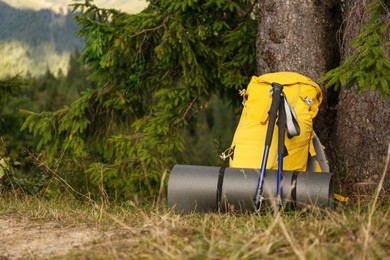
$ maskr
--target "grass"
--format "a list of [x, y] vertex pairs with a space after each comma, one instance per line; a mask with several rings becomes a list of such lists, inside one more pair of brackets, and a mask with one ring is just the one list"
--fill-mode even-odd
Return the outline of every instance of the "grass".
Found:
[[[4, 219], [23, 219], [24, 223], [43, 224], [56, 222], [55, 227], [46, 231], [54, 233], [56, 226], [68, 227], [72, 226], [81, 231], [87, 228], [97, 230], [104, 235], [91, 238], [90, 242], [80, 247], [74, 247], [64, 255], [51, 254], [47, 257], [54, 259], [228, 259], [390, 259], [390, 245], [389, 196], [379, 196], [390, 162], [390, 152], [389, 152], [381, 179], [375, 192], [370, 198], [346, 204], [337, 204], [333, 211], [312, 208], [293, 211], [248, 213], [220, 212], [181, 214], [174, 213], [164, 200], [151, 204], [129, 201], [118, 204], [99, 203], [92, 201], [82, 201], [74, 199], [69, 192], [49, 200], [37, 197], [12, 193], [0, 194], [0, 223], [8, 223]], [[9, 234], [6, 224], [1, 230]], [[7, 242], [0, 235], [0, 241]], [[23, 227], [16, 228], [23, 231]], [[6, 239], [13, 239], [11, 235]], [[17, 243], [27, 241], [13, 241]]]
[[230, 213], [176, 214], [166, 207], [166, 203], [162, 202], [158, 205], [138, 205], [131, 201], [120, 205], [104, 205], [85, 203], [69, 198], [62, 197], [51, 201], [29, 196], [22, 197], [6, 195], [0, 201], [0, 216], [10, 216], [43, 223], [54, 220], [64, 226], [76, 225], [85, 225], [98, 228], [101, 232], [110, 232], [111, 236], [98, 238], [85, 247], [72, 250], [64, 256], [52, 258], [69, 259], [122, 259], [127, 258], [146, 259], [308, 259], [385, 259], [389, 257], [390, 239], [389, 205], [383, 197], [372, 215], [370, 205], [340, 205], [332, 213], [318, 210], [275, 213], [270, 212], [246, 214]]

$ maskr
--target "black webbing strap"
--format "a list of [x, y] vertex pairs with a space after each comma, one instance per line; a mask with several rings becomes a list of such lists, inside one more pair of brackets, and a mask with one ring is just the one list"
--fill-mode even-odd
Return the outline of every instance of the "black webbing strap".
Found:
[[297, 193], [296, 194], [297, 181], [298, 173], [299, 172], [295, 171], [292, 173], [291, 184], [291, 207], [294, 211], [296, 209]]
[[222, 166], [219, 170], [218, 180], [217, 185], [217, 195], [216, 193], [217, 206], [219, 207], [221, 203], [222, 195], [222, 190], [224, 177], [226, 166]]

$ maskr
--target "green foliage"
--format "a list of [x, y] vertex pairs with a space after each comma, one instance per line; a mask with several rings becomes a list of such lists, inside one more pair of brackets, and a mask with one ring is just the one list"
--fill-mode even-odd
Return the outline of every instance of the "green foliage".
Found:
[[219, 156], [226, 148], [230, 146], [238, 121], [242, 107], [236, 107], [229, 103], [228, 98], [221, 98], [214, 94], [213, 94], [209, 100], [203, 105], [204, 109], [197, 114], [196, 118], [189, 123], [189, 133], [186, 135], [190, 136], [184, 140], [184, 151], [177, 158], [179, 164], [207, 165], [212, 166], [217, 166], [225, 164], [227, 162], [221, 160]]
[[328, 72], [320, 81], [325, 82], [327, 87], [333, 86], [336, 90], [340, 87], [350, 88], [356, 83], [358, 91], [378, 91], [384, 98], [388, 98], [390, 91], [390, 62], [387, 51], [390, 45], [390, 41], [384, 42], [384, 38], [388, 25], [388, 21], [382, 17], [388, 15], [389, 1], [378, 0], [373, 2], [368, 6], [371, 17], [360, 34], [354, 39], [351, 46], [355, 49], [355, 53], [348, 58], [342, 65]]
[[[0, 154], [0, 160], [4, 158], [2, 165], [5, 173], [0, 183], [0, 188], [11, 189], [20, 189], [29, 193], [37, 193], [46, 188], [52, 177], [52, 173], [47, 172], [47, 169], [41, 167], [41, 161], [31, 157], [45, 157], [45, 154], [35, 154], [33, 147], [44, 145], [45, 139], [41, 140], [36, 140], [33, 135], [33, 128], [31, 134], [20, 130], [27, 117], [27, 113], [34, 114], [38, 114], [43, 111], [49, 111], [58, 110], [64, 106], [64, 104], [68, 104], [80, 97], [80, 91], [90, 84], [86, 82], [86, 73], [84, 68], [80, 68], [80, 64], [77, 60], [78, 55], [77, 53], [70, 58], [69, 71], [67, 76], [54, 77], [52, 73], [48, 70], [44, 76], [37, 78], [21, 78], [21, 76], [16, 76], [9, 78], [0, 79], [0, 132], [2, 151]], [[67, 160], [66, 163], [71, 166], [71, 160]], [[26, 109], [31, 112], [25, 113]], [[48, 134], [45, 138], [50, 138]], [[45, 124], [42, 120], [40, 123]]]
[[13, 77], [4, 79], [0, 79], [0, 104], [2, 109], [3, 109], [4, 103], [12, 97], [13, 97], [18, 94], [21, 90], [24, 83], [19, 76], [15, 76]]
[[5, 145], [2, 139], [0, 139], [1, 143], [0, 144], [0, 180], [7, 174], [12, 171], [12, 168], [13, 166], [19, 164], [16, 162], [14, 163], [12, 162], [10, 157], [6, 156], [6, 152]]
[[81, 176], [86, 173], [90, 186], [112, 198], [128, 197], [137, 194], [146, 196], [155, 194], [159, 188], [163, 172], [168, 171], [178, 160], [185, 149], [188, 127], [194, 125], [193, 119], [204, 108], [213, 93], [226, 95], [231, 90], [235, 91], [245, 86], [255, 71], [255, 47], [257, 28], [257, 21], [252, 11], [256, 1], [233, 1], [222, 0], [198, 1], [189, 0], [185, 1], [150, 1], [148, 7], [141, 13], [132, 15], [109, 9], [100, 9], [87, 0], [82, 4], [73, 4], [74, 11], [82, 11], [76, 18], [81, 27], [79, 35], [85, 38], [86, 45], [80, 58], [92, 72], [88, 78], [97, 82], [97, 89], [85, 92], [81, 98], [72, 104], [54, 112], [32, 113], [22, 127], [40, 137], [39, 149], [43, 149], [50, 162], [66, 174], [67, 161], [80, 161], [72, 167], [74, 174]]
[[[22, 98], [23, 93], [27, 90], [27, 82], [19, 76], [15, 76], [7, 78], [0, 79], [0, 136], [2, 140], [4, 148], [4, 152], [7, 149], [10, 154], [6, 155], [14, 158], [18, 150], [22, 149], [23, 145], [20, 133], [18, 128], [22, 123], [24, 119], [21, 115], [17, 113], [19, 102]], [[5, 144], [12, 143], [12, 146], [6, 149]]]
[[38, 181], [37, 177], [41, 179], [46, 177], [43, 175], [38, 176], [28, 172], [27, 176], [21, 169], [25, 168], [28, 164], [28, 160], [25, 157], [24, 151], [25, 147], [32, 144], [31, 140], [29, 135], [24, 135], [20, 133], [19, 129], [25, 117], [18, 113], [18, 107], [23, 100], [24, 102], [23, 96], [28, 90], [28, 85], [27, 81], [20, 78], [20, 76], [14, 76], [14, 77], [2, 79], [0, 81], [0, 190], [9, 187], [16, 188], [23, 187], [31, 191], [39, 189], [42, 182]]

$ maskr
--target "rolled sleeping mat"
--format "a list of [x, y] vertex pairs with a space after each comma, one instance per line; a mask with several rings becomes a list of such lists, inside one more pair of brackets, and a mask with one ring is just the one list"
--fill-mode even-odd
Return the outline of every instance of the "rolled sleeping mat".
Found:
[[[283, 174], [281, 195], [284, 207], [296, 209], [312, 205], [322, 208], [333, 208], [334, 198], [334, 188], [332, 173], [302, 172], [298, 172], [284, 171]], [[257, 187], [257, 183], [260, 171], [256, 169], [249, 169], [227, 168], [225, 170], [222, 190], [221, 205], [224, 210], [247, 211], [251, 211], [255, 210], [253, 199], [254, 194]], [[274, 206], [277, 184], [277, 170], [267, 170], [264, 177], [263, 188], [263, 199], [262, 206]]]
[[[175, 165], [171, 172], [168, 183], [168, 207], [174, 209], [174, 211], [186, 213], [191, 212], [200, 212], [215, 211], [219, 209], [225, 210], [244, 211], [255, 211], [253, 199], [257, 186], [258, 179], [260, 171], [255, 169], [225, 168], [210, 166]], [[288, 172], [283, 172], [282, 189], [282, 196], [284, 207], [296, 209], [312, 205], [323, 208], [333, 208], [333, 179], [331, 173], [299, 172]], [[276, 193], [277, 171], [271, 170], [267, 170], [264, 179], [263, 188], [264, 206], [272, 206]]]
[[180, 165], [175, 165], [171, 171], [168, 183], [168, 208], [174, 208], [175, 211], [184, 213], [193, 211], [198, 212], [215, 211], [218, 209], [217, 196], [217, 190], [220, 167], [206, 166]]

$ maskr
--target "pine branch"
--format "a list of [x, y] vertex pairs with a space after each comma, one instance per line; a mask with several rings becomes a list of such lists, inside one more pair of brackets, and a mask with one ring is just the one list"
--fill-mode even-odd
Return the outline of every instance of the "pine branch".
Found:
[[168, 17], [165, 17], [161, 25], [158, 26], [153, 28], [145, 29], [141, 31], [137, 32], [130, 36], [130, 38], [136, 37], [140, 35], [148, 32], [152, 32], [162, 28], [167, 29], [167, 25], [169, 21], [170, 17], [171, 16], [166, 16]]
[[383, 4], [381, 0], [373, 1], [368, 7], [371, 17], [361, 33], [356, 37], [352, 41], [351, 47], [355, 49], [355, 53], [345, 60], [343, 64], [327, 73], [324, 77], [320, 79], [320, 82], [326, 82], [326, 88], [334, 87], [336, 90], [340, 87], [349, 88], [356, 85], [359, 91], [377, 91], [381, 94], [383, 98], [388, 99], [390, 92], [390, 62], [383, 45], [388, 46], [390, 42], [384, 43], [387, 19], [383, 19], [383, 15], [388, 16], [386, 5]]

